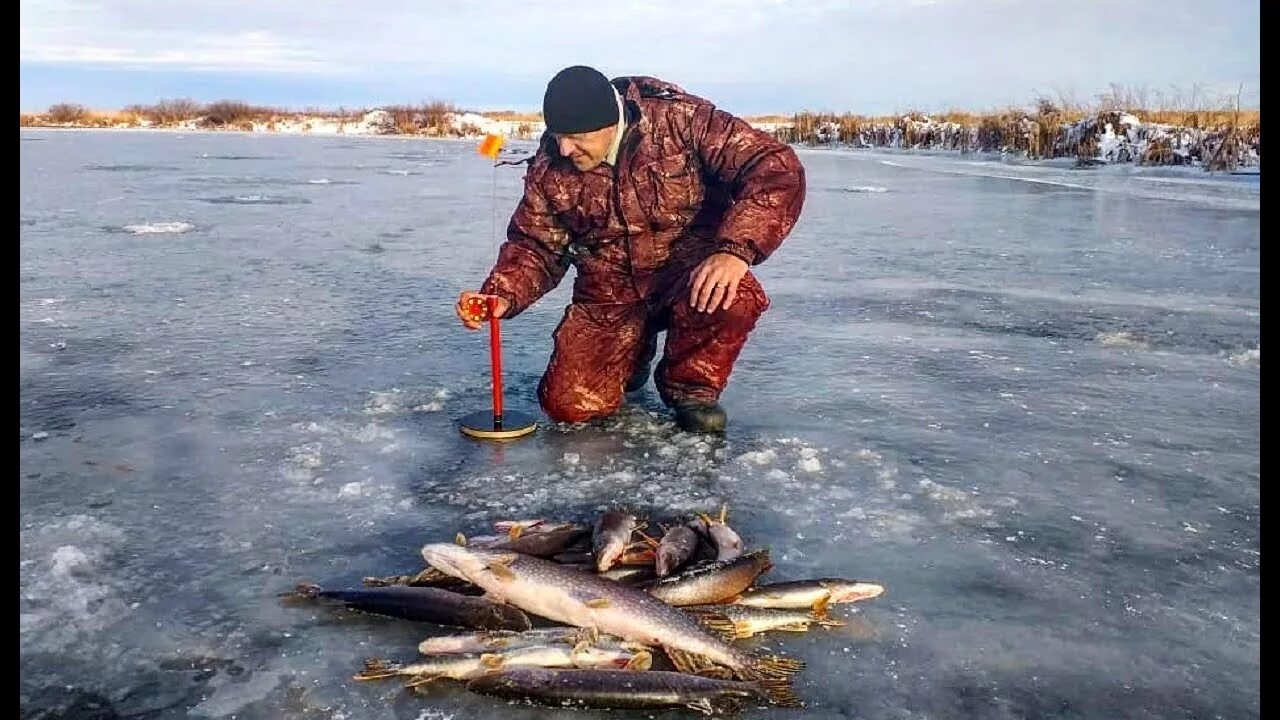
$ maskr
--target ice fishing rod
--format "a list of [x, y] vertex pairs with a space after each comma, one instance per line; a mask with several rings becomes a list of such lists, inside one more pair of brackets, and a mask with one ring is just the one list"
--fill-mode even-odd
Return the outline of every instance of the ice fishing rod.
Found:
[[[459, 429], [463, 434], [480, 439], [513, 439], [532, 433], [536, 428], [536, 420], [530, 415], [517, 411], [507, 411], [504, 407], [502, 376], [502, 356], [500, 319], [497, 314], [499, 298], [492, 296], [473, 296], [463, 303], [462, 311], [469, 322], [489, 322], [489, 333], [492, 400], [492, 409], [477, 411], [464, 416], [459, 422]], [[503, 137], [495, 135], [487, 135], [478, 148], [479, 153], [495, 160], [503, 142]], [[494, 173], [493, 203], [496, 214], [496, 163]], [[493, 231], [496, 239], [496, 218]]]

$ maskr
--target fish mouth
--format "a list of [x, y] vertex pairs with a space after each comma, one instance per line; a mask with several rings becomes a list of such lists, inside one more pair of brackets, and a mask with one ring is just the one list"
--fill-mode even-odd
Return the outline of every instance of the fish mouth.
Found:
[[466, 549], [455, 544], [443, 543], [433, 543], [422, 546], [421, 553], [427, 564], [446, 574], [459, 579], [469, 580], [468, 574], [462, 569], [468, 564], [466, 561], [473, 558], [472, 554]]
[[605, 572], [615, 565], [621, 558], [625, 549], [625, 545], [621, 543], [609, 543], [598, 553], [596, 561], [597, 572]]
[[831, 603], [848, 603], [871, 599], [880, 596], [885, 590], [884, 586], [871, 582], [859, 581], [845, 585], [833, 590], [831, 598]]
[[658, 576], [665, 576], [671, 573], [673, 561], [667, 554], [659, 553], [655, 559], [655, 571]]

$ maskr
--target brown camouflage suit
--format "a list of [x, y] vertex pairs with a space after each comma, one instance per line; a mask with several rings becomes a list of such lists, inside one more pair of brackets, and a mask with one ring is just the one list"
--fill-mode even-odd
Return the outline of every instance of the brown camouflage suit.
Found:
[[646, 339], [659, 329], [668, 331], [663, 357], [654, 379], [663, 401], [717, 401], [747, 337], [770, 302], [752, 272], [744, 275], [734, 304], [710, 313], [697, 312], [688, 302], [691, 271], [713, 252], [728, 252], [756, 266], [776, 250], [798, 220], [805, 194], [805, 173], [790, 147], [674, 85], [646, 76], [613, 80], [624, 101], [628, 123], [614, 168], [604, 164], [584, 173], [560, 156], [554, 139], [546, 135], [526, 174], [524, 195], [513, 215], [495, 265], [479, 291], [509, 300], [506, 318], [513, 318], [561, 282], [571, 256], [577, 269], [572, 300], [553, 336], [555, 348], [539, 387], [540, 404], [553, 421], [580, 422], [611, 414], [621, 405], [625, 384], [645, 351]]

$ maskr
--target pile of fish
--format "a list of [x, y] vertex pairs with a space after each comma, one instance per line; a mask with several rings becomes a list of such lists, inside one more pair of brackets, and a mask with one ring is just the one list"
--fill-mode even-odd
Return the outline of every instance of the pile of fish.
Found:
[[727, 522], [724, 508], [718, 518], [702, 515], [657, 524], [658, 533], [630, 512], [617, 509], [604, 512], [591, 524], [540, 519], [494, 522], [494, 534], [427, 544], [420, 551], [428, 566], [417, 574], [364, 579], [364, 587], [334, 590], [303, 584], [287, 595], [291, 600], [327, 600], [364, 612], [471, 629], [469, 633], [427, 637], [417, 646], [422, 657], [410, 662], [368, 659], [355, 680], [402, 678], [413, 688], [444, 678], [460, 681], [472, 692], [561, 706], [628, 708], [689, 708], [708, 714], [736, 711], [749, 704], [800, 707], [791, 683], [804, 664], [793, 658], [755, 653], [734, 645], [732, 641], [771, 631], [805, 632], [814, 626], [839, 626], [845, 623], [828, 615], [829, 606], [876, 598], [885, 588], [873, 582], [835, 578], [768, 583], [757, 582], [773, 567], [767, 548], [749, 550]]

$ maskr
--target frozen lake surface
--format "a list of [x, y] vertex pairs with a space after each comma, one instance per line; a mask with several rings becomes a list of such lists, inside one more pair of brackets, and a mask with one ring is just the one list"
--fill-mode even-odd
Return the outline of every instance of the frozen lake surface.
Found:
[[[485, 277], [524, 168], [491, 168], [471, 142], [171, 133], [22, 131], [21, 136], [20, 323], [21, 710], [25, 717], [408, 719], [649, 716], [511, 707], [444, 682], [424, 695], [351, 679], [366, 656], [413, 659], [417, 642], [439, 628], [318, 608], [283, 607], [274, 596], [305, 580], [335, 587], [421, 568], [420, 545], [482, 531], [495, 518], [544, 514], [584, 517], [617, 500], [656, 514], [729, 507], [730, 521], [751, 545], [771, 548], [775, 580], [837, 575], [883, 582], [885, 596], [839, 611], [851, 624], [764, 642], [808, 662], [796, 686], [813, 718], [1249, 718], [1259, 713], [1260, 250], [1258, 177], [1125, 167], [1085, 170], [948, 155], [802, 150], [811, 188], [800, 226], [759, 274], [773, 304], [749, 341], [723, 400], [731, 423], [725, 438], [692, 437], [675, 429], [650, 386], [613, 420], [587, 428], [545, 426], [514, 445], [475, 444], [455, 431], [455, 418], [488, 405], [487, 334], [462, 330], [451, 302]], [[530, 411], [569, 280], [504, 330], [507, 405]], [[797, 716], [794, 711], [749, 710], [744, 717]]]

